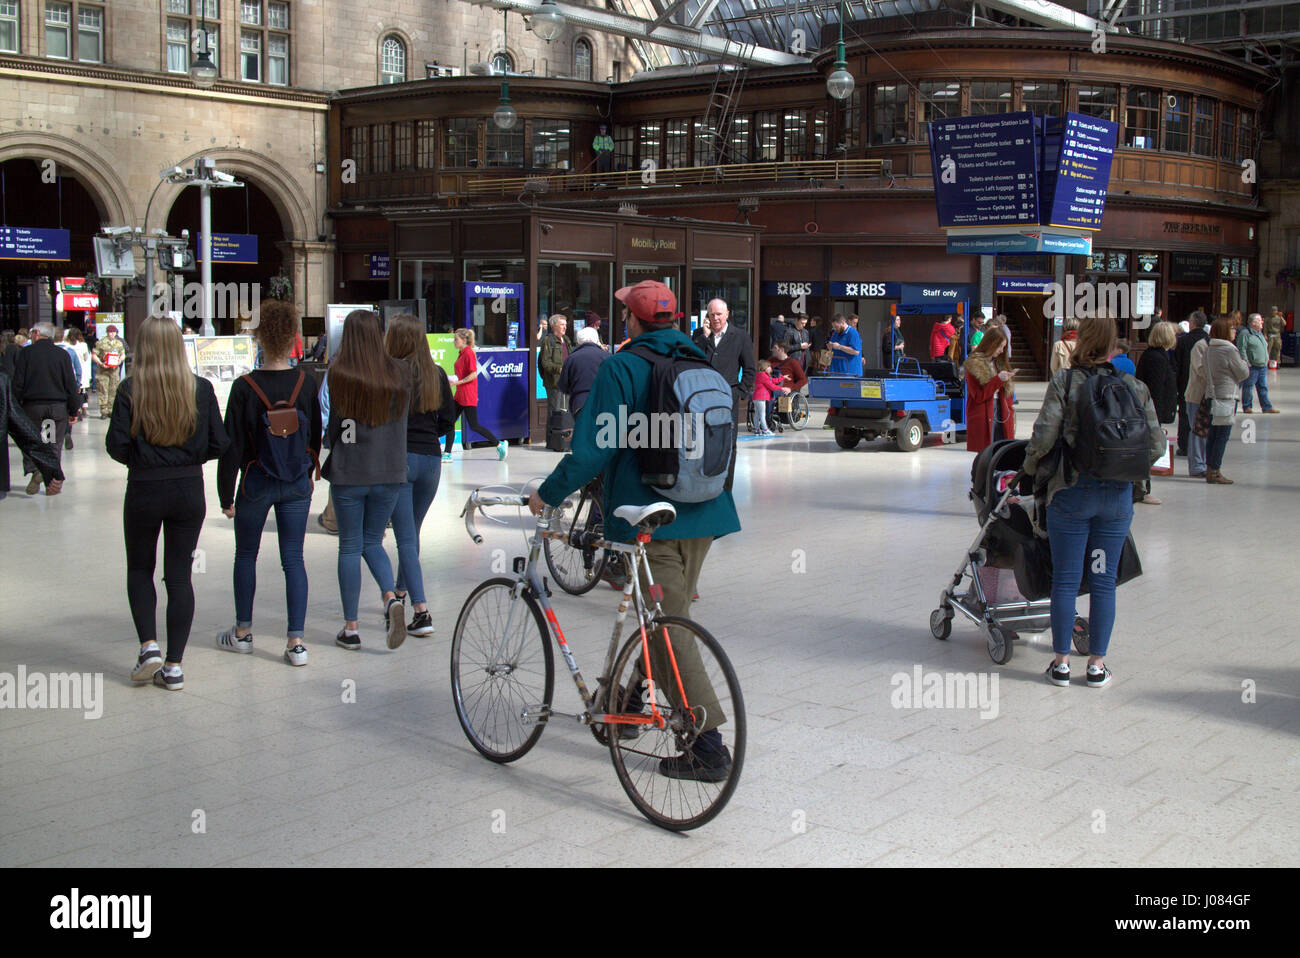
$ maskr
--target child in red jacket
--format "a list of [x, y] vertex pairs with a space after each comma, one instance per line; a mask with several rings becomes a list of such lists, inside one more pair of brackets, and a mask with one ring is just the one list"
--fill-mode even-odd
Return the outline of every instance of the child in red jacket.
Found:
[[776, 393], [788, 394], [790, 389], [781, 385], [786, 377], [781, 373], [774, 377], [770, 374], [771, 364], [768, 360], [759, 360], [757, 364], [757, 372], [754, 392], [752, 398], [755, 408], [754, 422], [756, 436], [771, 436], [776, 434], [768, 427], [767, 409], [769, 402]]

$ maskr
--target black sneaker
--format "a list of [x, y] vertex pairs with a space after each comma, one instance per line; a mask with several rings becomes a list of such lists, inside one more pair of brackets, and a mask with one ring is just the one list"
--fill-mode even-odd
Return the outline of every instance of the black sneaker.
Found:
[[659, 765], [659, 773], [669, 778], [714, 783], [725, 781], [730, 774], [732, 762], [729, 751], [721, 741], [721, 735], [715, 729], [701, 735], [690, 751], [671, 757], [664, 758]]
[[385, 625], [387, 633], [386, 641], [388, 649], [396, 649], [402, 645], [406, 637], [406, 629], [404, 605], [400, 599], [394, 597], [388, 601], [385, 613]]
[[162, 688], [172, 691], [178, 691], [182, 690], [184, 685], [183, 678], [183, 674], [179, 668], [174, 673], [169, 674], [165, 668], [161, 668], [153, 674], [153, 684]]
[[354, 632], [350, 633], [345, 630], [341, 630], [336, 637], [336, 645], [349, 650], [360, 650], [361, 644], [359, 634]]
[[145, 683], [150, 681], [155, 672], [161, 669], [164, 663], [158, 646], [154, 645], [147, 649], [142, 649], [138, 656], [137, 662], [131, 673], [132, 680], [137, 683]]
[[426, 610], [415, 612], [413, 620], [407, 626], [406, 630], [409, 635], [420, 637], [425, 637], [433, 635], [435, 631], [431, 618], [431, 614]]
[[1111, 670], [1103, 665], [1099, 668], [1095, 666], [1090, 665], [1087, 670], [1086, 681], [1089, 688], [1099, 688], [1108, 684], [1112, 677]]
[[1045, 674], [1047, 679], [1050, 683], [1059, 687], [1068, 687], [1070, 683], [1070, 668], [1068, 662], [1059, 664], [1054, 663], [1050, 664]]

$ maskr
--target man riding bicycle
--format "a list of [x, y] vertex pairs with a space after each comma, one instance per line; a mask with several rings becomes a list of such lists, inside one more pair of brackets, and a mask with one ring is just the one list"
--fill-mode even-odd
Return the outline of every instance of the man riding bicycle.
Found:
[[[609, 357], [599, 369], [587, 400], [576, 418], [571, 450], [529, 500], [530, 511], [538, 515], [545, 506], [555, 507], [597, 475], [603, 476], [604, 500], [601, 505], [606, 538], [621, 542], [634, 542], [636, 530], [614, 514], [623, 505], [647, 505], [665, 498], [642, 480], [636, 450], [628, 447], [626, 435], [613, 444], [599, 443], [596, 422], [603, 413], [625, 424], [633, 413], [649, 414], [652, 366], [627, 348]], [[672, 523], [655, 529], [645, 551], [655, 583], [662, 588], [661, 609], [666, 616], [688, 617], [703, 562], [714, 539], [741, 529], [728, 480], [726, 489], [714, 499], [702, 502], [674, 502], [676, 517]], [[688, 701], [704, 716], [702, 731], [687, 754], [662, 759], [658, 770], [666, 777], [716, 781], [726, 778], [732, 759], [716, 728], [726, 720], [692, 639], [672, 631], [673, 651]], [[618, 290], [614, 296], [624, 304], [623, 321], [631, 340], [628, 347], [644, 346], [661, 355], [681, 355], [704, 360], [704, 354], [675, 325], [677, 298], [666, 285], [652, 280]], [[651, 673], [662, 676], [671, 675], [673, 670], [663, 643], [651, 639]], [[676, 695], [671, 683], [661, 682], [658, 687], [671, 700]]]

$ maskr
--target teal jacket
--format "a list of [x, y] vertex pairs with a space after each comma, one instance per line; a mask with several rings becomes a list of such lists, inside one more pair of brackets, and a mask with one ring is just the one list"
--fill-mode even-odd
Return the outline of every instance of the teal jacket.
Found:
[[[636, 532], [628, 523], [614, 517], [614, 509], [623, 505], [643, 505], [668, 499], [641, 482], [636, 450], [628, 449], [614, 430], [620, 420], [620, 408], [626, 410], [623, 420], [631, 413], [648, 410], [651, 373], [649, 362], [628, 352], [630, 347], [643, 345], [662, 355], [681, 355], [704, 359], [704, 354], [678, 329], [661, 329], [643, 333], [601, 364], [589, 396], [575, 420], [571, 450], [537, 491], [544, 502], [555, 507], [597, 475], [603, 475], [605, 535], [613, 541], [632, 542]], [[675, 503], [676, 521], [654, 530], [653, 539], [717, 538], [741, 529], [731, 490], [727, 490], [713, 500], [699, 503]]]
[[1269, 360], [1268, 353], [1268, 338], [1261, 332], [1256, 332], [1244, 324], [1238, 329], [1237, 340], [1238, 350], [1249, 366], [1255, 367], [1266, 366]]

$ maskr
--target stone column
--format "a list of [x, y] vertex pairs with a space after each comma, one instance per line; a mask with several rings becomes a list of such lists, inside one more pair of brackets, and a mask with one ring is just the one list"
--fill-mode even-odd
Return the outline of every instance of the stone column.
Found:
[[333, 286], [334, 260], [334, 244], [326, 242], [287, 240], [277, 244], [283, 256], [284, 269], [293, 284], [295, 306], [302, 316], [323, 317]]

